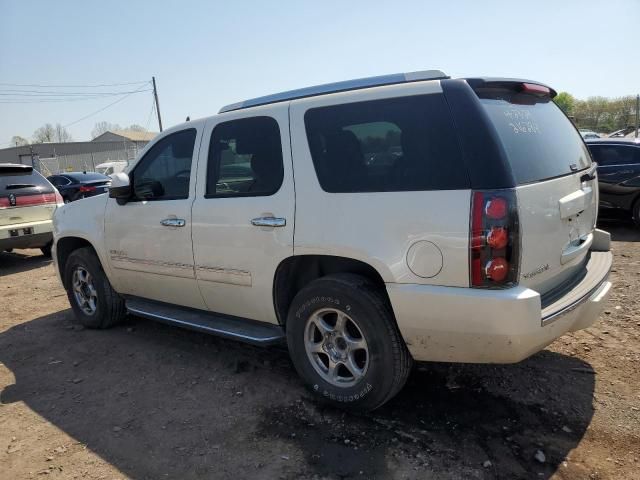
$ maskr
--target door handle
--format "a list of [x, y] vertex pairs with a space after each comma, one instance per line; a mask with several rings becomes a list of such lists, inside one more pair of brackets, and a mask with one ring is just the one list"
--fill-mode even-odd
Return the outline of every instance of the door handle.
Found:
[[251, 220], [251, 224], [255, 226], [268, 227], [284, 227], [286, 224], [286, 219], [282, 218], [274, 217], [259, 217]]
[[161, 225], [171, 227], [183, 227], [186, 225], [186, 221], [184, 219], [172, 218], [168, 218], [161, 221]]

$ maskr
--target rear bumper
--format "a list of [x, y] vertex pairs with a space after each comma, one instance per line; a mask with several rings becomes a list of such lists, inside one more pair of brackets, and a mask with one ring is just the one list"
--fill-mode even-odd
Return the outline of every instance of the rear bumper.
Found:
[[[43, 221], [33, 222], [0, 226], [0, 251], [16, 248], [36, 248], [44, 246], [53, 241], [53, 227], [51, 219]], [[24, 235], [24, 229], [31, 229], [33, 233]], [[20, 234], [17, 236], [12, 236], [16, 231]]]
[[407, 284], [387, 284], [387, 289], [400, 330], [410, 352], [416, 360], [479, 363], [515, 363], [539, 351], [565, 333], [589, 327], [597, 320], [608, 298], [611, 287], [608, 277], [612, 262], [611, 252], [591, 252], [586, 275], [566, 293], [543, 309], [540, 294], [532, 289], [521, 286], [506, 290], [487, 290]]

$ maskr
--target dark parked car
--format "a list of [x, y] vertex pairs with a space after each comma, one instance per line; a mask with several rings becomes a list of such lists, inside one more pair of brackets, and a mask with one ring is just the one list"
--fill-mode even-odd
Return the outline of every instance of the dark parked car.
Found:
[[111, 182], [111, 178], [103, 174], [92, 172], [68, 172], [50, 176], [47, 178], [58, 190], [66, 203], [83, 198], [106, 193]]
[[586, 142], [594, 160], [598, 165], [598, 170], [600, 197], [600, 208], [620, 209], [631, 214], [636, 225], [640, 228], [640, 143], [632, 140], [607, 138], [609, 139], [590, 140]]

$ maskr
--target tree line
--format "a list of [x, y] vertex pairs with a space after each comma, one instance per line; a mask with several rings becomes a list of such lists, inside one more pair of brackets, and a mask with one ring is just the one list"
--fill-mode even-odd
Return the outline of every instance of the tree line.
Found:
[[608, 133], [635, 125], [636, 105], [636, 97], [628, 96], [616, 98], [609, 98], [600, 96], [590, 97], [585, 100], [579, 100], [567, 92], [560, 92], [554, 99], [555, 103], [572, 119], [578, 128], [584, 128], [599, 132]]
[[[30, 140], [24, 137], [16, 135], [11, 138], [11, 146], [23, 146], [32, 144], [51, 143], [64, 143], [74, 141], [72, 136], [68, 130], [59, 123], [54, 126], [51, 122], [46, 124], [35, 130]], [[126, 130], [133, 131], [138, 131], [147, 132], [145, 128], [137, 124], [133, 124], [128, 127], [123, 128], [119, 125], [104, 121], [96, 123], [92, 131], [92, 139], [108, 131]]]

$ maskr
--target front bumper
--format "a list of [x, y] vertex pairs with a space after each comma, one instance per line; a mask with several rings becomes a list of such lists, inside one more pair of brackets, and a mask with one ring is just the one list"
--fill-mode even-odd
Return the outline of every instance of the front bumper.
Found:
[[[0, 226], [0, 252], [8, 249], [19, 248], [37, 248], [42, 247], [53, 241], [53, 227], [51, 219], [42, 221], [32, 222]], [[24, 229], [29, 229], [33, 233], [24, 235]], [[12, 232], [18, 232], [19, 236], [12, 236]]]
[[611, 287], [608, 277], [612, 262], [612, 255], [609, 251], [591, 252], [585, 277], [561, 297], [543, 309], [540, 294], [532, 289], [520, 286], [505, 290], [481, 290], [477, 289], [408, 284], [387, 284], [387, 289], [399, 327], [408, 348], [415, 360], [475, 363], [514, 363], [524, 359], [537, 352], [565, 333], [589, 327], [597, 320], [608, 298]]

